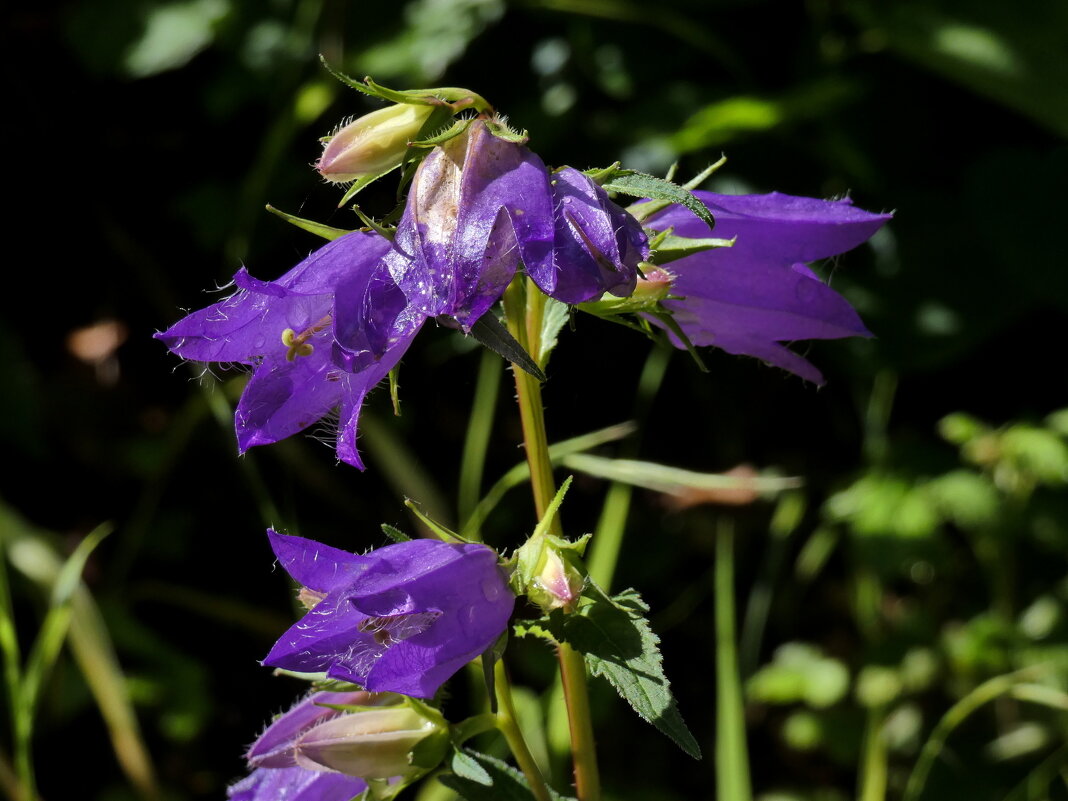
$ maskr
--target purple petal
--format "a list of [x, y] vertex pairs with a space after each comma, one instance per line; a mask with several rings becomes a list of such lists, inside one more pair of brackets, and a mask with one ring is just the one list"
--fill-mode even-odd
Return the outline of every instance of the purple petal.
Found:
[[538, 157], [521, 145], [502, 140], [492, 135], [484, 122], [476, 120], [466, 132], [432, 151], [418, 168], [394, 244], [404, 258], [391, 262], [392, 275], [413, 306], [426, 316], [450, 315], [469, 328], [500, 296], [522, 258], [528, 268], [543, 266], [551, 261], [553, 237], [552, 204], [546, 168]]
[[[714, 345], [734, 354], [752, 355], [820, 384], [823, 377], [809, 362], [778, 344], [784, 341], [870, 335], [849, 303], [821, 281], [803, 262], [832, 256], [861, 244], [889, 219], [890, 215], [869, 213], [852, 206], [849, 201], [827, 201], [779, 194], [735, 196], [696, 192], [716, 216], [716, 235], [723, 238], [737, 237], [734, 246], [702, 252], [671, 263], [666, 269], [677, 277], [671, 293], [681, 299], [663, 301], [688, 337], [695, 345]], [[653, 217], [649, 224], [662, 229], [672, 225], [679, 236], [706, 236], [708, 228], [689, 211], [677, 206]]]
[[361, 779], [333, 772], [313, 771], [297, 767], [279, 769], [257, 768], [247, 777], [228, 788], [227, 793], [229, 801], [349, 801], [366, 789], [366, 783]]
[[190, 314], [165, 331], [154, 335], [176, 354], [190, 360], [258, 364], [273, 357], [283, 358], [287, 349], [281, 342], [282, 332], [287, 328], [300, 332], [314, 325], [330, 312], [330, 296], [336, 283], [345, 275], [372, 267], [389, 248], [389, 243], [380, 236], [355, 232], [328, 243], [274, 282], [265, 282], [252, 278], [243, 267], [233, 278], [238, 291], [224, 300]]
[[328, 593], [348, 586], [375, 563], [370, 556], [357, 555], [297, 536], [281, 534], [269, 528], [267, 533], [272, 549], [281, 565], [298, 584], [320, 593]]
[[248, 751], [246, 757], [251, 767], [283, 768], [295, 766], [294, 749], [296, 738], [317, 724], [344, 714], [323, 704], [342, 705], [366, 704], [370, 696], [364, 691], [346, 692], [320, 692], [309, 695], [271, 723]]
[[340, 380], [341, 374], [331, 361], [332, 338], [328, 327], [308, 340], [315, 350], [309, 355], [295, 357], [293, 361], [281, 360], [265, 361], [253, 374], [244, 390], [235, 412], [235, 427], [240, 453], [253, 446], [273, 443], [304, 430], [329, 413], [340, 402], [344, 388]]
[[625, 297], [635, 289], [637, 263], [648, 256], [647, 239], [640, 225], [633, 217], [611, 201], [604, 190], [584, 174], [570, 167], [565, 167], [552, 175], [552, 189], [554, 201], [555, 246], [551, 262], [527, 267], [527, 273], [543, 292], [566, 303], [578, 303], [599, 297], [606, 292]]

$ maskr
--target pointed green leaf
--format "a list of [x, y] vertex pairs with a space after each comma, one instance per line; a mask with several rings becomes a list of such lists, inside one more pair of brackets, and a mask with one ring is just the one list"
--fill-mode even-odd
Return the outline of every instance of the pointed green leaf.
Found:
[[330, 241], [335, 240], [353, 231], [333, 227], [292, 215], [282, 211], [268, 204], [266, 208], [267, 211], [300, 228]]
[[[477, 752], [466, 749], [458, 749], [454, 754], [451, 764], [452, 773], [438, 776], [439, 781], [468, 801], [533, 801], [534, 797], [524, 776], [502, 760]], [[552, 801], [572, 801], [549, 788]]]
[[410, 499], [405, 499], [405, 506], [438, 538], [446, 542], [459, 542], [468, 543], [470, 541], [437, 522], [425, 514], [418, 506], [415, 502]]
[[[633, 205], [627, 209], [637, 220], [643, 221], [670, 205], [673, 201], [666, 199], [658, 199], [650, 202]], [[698, 187], [726, 163], [726, 157], [722, 156], [718, 161], [710, 165], [692, 179], [681, 185], [684, 190], [691, 191]], [[665, 180], [671, 182], [675, 171], [671, 170]]]
[[508, 361], [524, 370], [542, 382], [547, 380], [545, 374], [527, 352], [512, 336], [491, 311], [487, 312], [470, 328], [470, 335], [486, 347], [500, 355]]
[[708, 225], [711, 230], [714, 226], [714, 219], [709, 209], [689, 191], [678, 185], [652, 175], [634, 172], [627, 174], [618, 174], [604, 184], [604, 189], [647, 199], [679, 204], [690, 210]]
[[697, 759], [701, 758], [700, 748], [683, 721], [670, 690], [670, 685], [663, 670], [658, 637], [652, 630], [645, 616], [649, 609], [635, 590], [629, 589], [609, 599], [599, 588], [592, 585], [588, 597], [590, 601], [575, 614], [567, 615], [555, 612], [542, 621], [555, 637], [566, 641], [583, 654], [592, 675], [604, 677], [640, 716], [673, 740], [688, 754]]

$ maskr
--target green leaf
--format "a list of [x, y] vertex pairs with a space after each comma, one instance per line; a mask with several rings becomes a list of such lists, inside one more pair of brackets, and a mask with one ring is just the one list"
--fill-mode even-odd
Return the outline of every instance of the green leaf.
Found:
[[268, 204], [266, 210], [297, 227], [330, 241], [335, 240], [353, 231], [329, 226], [284, 212]]
[[678, 185], [655, 176], [637, 172], [619, 173], [603, 185], [604, 189], [656, 201], [658, 200], [681, 205], [690, 210], [708, 225], [711, 230], [714, 226], [714, 219], [709, 209], [689, 191]]
[[549, 356], [558, 343], [558, 335], [565, 324], [570, 318], [570, 309], [567, 304], [548, 297], [545, 302], [542, 319], [539, 353], [536, 353], [538, 365], [546, 365]]
[[670, 684], [663, 671], [658, 637], [652, 630], [645, 616], [648, 610], [637, 591], [630, 589], [610, 598], [595, 586], [590, 590], [589, 603], [573, 615], [554, 613], [547, 617], [547, 627], [557, 639], [566, 641], [584, 655], [591, 674], [605, 678], [640, 716], [673, 740], [688, 754], [696, 759], [701, 759], [700, 747], [684, 723], [669, 688]]
[[470, 334], [480, 343], [530, 374], [542, 382], [546, 381], [547, 377], [528, 353], [514, 338], [492, 313], [488, 312], [481, 317], [470, 329]]
[[[521, 773], [503, 761], [484, 754], [466, 749], [458, 749], [454, 754], [451, 764], [452, 773], [438, 776], [439, 781], [468, 801], [532, 801], [534, 797], [525, 778]], [[567, 797], [561, 796], [549, 787], [550, 797], [556, 801], [572, 801]]]

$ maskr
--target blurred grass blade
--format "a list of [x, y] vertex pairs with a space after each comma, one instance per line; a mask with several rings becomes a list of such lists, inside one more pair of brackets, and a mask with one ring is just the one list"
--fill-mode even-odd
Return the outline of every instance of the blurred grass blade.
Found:
[[[125, 680], [105, 624], [89, 592], [80, 581], [66, 579], [72, 572], [76, 580], [81, 568], [75, 571], [74, 556], [67, 560], [65, 577], [63, 563], [47, 532], [37, 531], [0, 502], [0, 535], [12, 566], [56, 599], [67, 597], [70, 608], [68, 637], [72, 653], [103, 716], [117, 760], [130, 781], [142, 797], [152, 800], [160, 797], [153, 766], [141, 734]], [[97, 543], [84, 541], [80, 547], [89, 550]]]
[[[467, 539], [472, 536], [469, 532], [477, 532], [489, 515], [508, 491], [525, 483], [529, 477], [529, 467], [525, 459], [506, 472], [490, 489], [475, 508], [469, 519], [464, 521], [460, 534]], [[634, 423], [625, 422], [567, 440], [549, 446], [549, 455], [555, 464], [562, 461], [565, 456], [585, 450], [626, 437], [635, 431]]]
[[776, 493], [800, 487], [803, 481], [796, 477], [764, 476], [738, 476], [696, 472], [650, 462], [626, 459], [613, 459], [586, 454], [570, 454], [560, 459], [561, 463], [568, 468], [594, 476], [621, 482], [676, 496], [689, 495], [689, 491], [748, 490], [758, 493]]
[[[72, 614], [73, 595], [80, 585], [82, 573], [89, 557], [102, 540], [112, 532], [113, 527], [109, 522], [99, 526], [82, 540], [60, 569], [52, 586], [49, 607], [33, 646], [29, 652], [21, 690], [21, 703], [25, 705], [26, 715], [34, 715], [40, 689], [51, 673], [67, 635]], [[23, 543], [16, 543], [15, 548], [20, 548]]]
[[[458, 502], [459, 519], [464, 522], [470, 517], [477, 505], [483, 480], [485, 460], [493, 424], [503, 365], [503, 361], [493, 352], [482, 349], [477, 381], [462, 453], [459, 481]], [[476, 537], [478, 531], [465, 532], [472, 538]]]

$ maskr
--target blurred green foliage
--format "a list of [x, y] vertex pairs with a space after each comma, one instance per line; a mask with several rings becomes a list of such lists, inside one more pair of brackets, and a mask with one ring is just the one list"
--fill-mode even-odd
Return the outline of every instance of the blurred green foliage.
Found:
[[[299, 438], [236, 459], [228, 414], [244, 376], [197, 377], [149, 339], [245, 263], [255, 276], [275, 277], [318, 243], [263, 212], [265, 203], [342, 228], [357, 225], [310, 169], [323, 134], [372, 105], [328, 79], [317, 60], [394, 85], [470, 85], [500, 107], [550, 165], [603, 166], [621, 157], [634, 168], [661, 171], [678, 159], [684, 178], [728, 152], [712, 189], [852, 196], [861, 208], [897, 210], [896, 220], [867, 247], [819, 268], [859, 308], [877, 338], [810, 346], [830, 383], [820, 392], [753, 362], [709, 353], [710, 377], [676, 357], [647, 405], [640, 444], [603, 444], [601, 453], [715, 473], [744, 461], [805, 478], [787, 525], [761, 504], [730, 510], [664, 511], [656, 495], [634, 492], [616, 583], [637, 586], [650, 603], [679, 705], [707, 753], [714, 735], [712, 545], [718, 517], [734, 517], [753, 788], [762, 801], [832, 801], [878, 790], [882, 770], [887, 799], [1065, 799], [1065, 693], [1068, 689], [1068, 377], [1058, 341], [1068, 319], [1068, 279], [1061, 242], [1068, 181], [1068, 6], [1059, 1], [815, 0], [669, 0], [651, 5], [619, 0], [414, 0], [400, 5], [321, 0], [67, 0], [44, 6], [12, 4], [1, 12], [5, 84], [14, 109], [3, 126], [14, 224], [0, 334], [6, 391], [0, 394], [0, 441], [10, 466], [0, 496], [16, 512], [0, 520], [4, 543], [29, 529], [58, 565], [104, 519], [116, 529], [87, 562], [83, 577], [93, 616], [75, 627], [41, 694], [34, 740], [43, 797], [146, 798], [153, 770], [168, 799], [216, 798], [243, 771], [240, 750], [298, 690], [255, 664], [291, 618], [290, 598], [261, 532], [268, 523], [355, 550], [385, 543], [378, 523], [406, 526], [401, 497], [413, 485], [451, 503], [479, 360], [455, 331], [429, 331], [400, 373], [404, 417], [394, 418], [385, 392], [371, 400], [378, 417], [360, 440], [372, 467], [364, 474], [338, 467], [315, 439]], [[580, 319], [562, 333], [546, 389], [551, 440], [564, 441], [626, 419], [648, 345], [625, 331]], [[610, 798], [707, 798], [714, 766], [677, 755], [595, 689], [597, 724]], [[498, 394], [483, 491], [516, 463], [517, 425], [508, 390]], [[12, 590], [19, 641], [28, 649], [46, 613], [39, 587], [14, 564]], [[513, 491], [481, 526], [489, 542], [511, 548], [533, 518], [527, 500]], [[570, 491], [564, 517], [572, 535], [595, 529], [605, 484], [582, 476]], [[516, 679], [540, 690], [550, 682], [549, 655], [523, 643], [514, 645]], [[115, 737], [116, 725], [141, 734], [154, 763], [138, 781]], [[371, 212], [389, 210], [394, 195], [388, 186], [366, 196]], [[73, 740], [93, 775], [63, 769]], [[96, 673], [86, 668], [87, 641], [98, 644]]]

